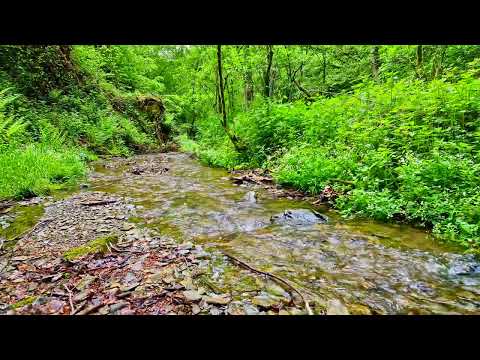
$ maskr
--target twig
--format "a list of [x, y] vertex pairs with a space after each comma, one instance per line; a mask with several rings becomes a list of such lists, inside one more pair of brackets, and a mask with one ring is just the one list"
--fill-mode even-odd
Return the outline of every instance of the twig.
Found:
[[76, 309], [75, 309], [73, 301], [73, 294], [71, 290], [70, 290], [66, 284], [63, 285], [67, 291], [69, 295], [69, 300], [71, 311], [70, 309], [70, 314], [72, 315], [74, 314]]
[[86, 202], [81, 202], [80, 205], [87, 206], [108, 205], [107, 204], [115, 203], [118, 201], [116, 200], [106, 200], [102, 201]]
[[296, 288], [288, 282], [280, 277], [276, 275], [263, 271], [254, 268], [248, 264], [229, 254], [221, 250], [220, 250], [224, 255], [240, 264], [250, 270], [256, 273], [270, 277], [287, 286], [298, 294], [302, 299], [304, 303], [306, 311], [307, 311], [308, 315], [313, 315], [313, 313], [307, 301], [302, 293]]

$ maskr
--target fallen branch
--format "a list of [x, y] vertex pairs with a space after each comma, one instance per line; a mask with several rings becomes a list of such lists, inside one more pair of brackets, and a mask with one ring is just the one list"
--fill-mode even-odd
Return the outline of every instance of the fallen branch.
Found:
[[119, 200], [105, 200], [101, 201], [85, 202], [81, 202], [80, 205], [87, 206], [108, 205], [106, 204], [110, 204], [115, 203]]
[[67, 291], [69, 295], [69, 302], [71, 310], [70, 309], [70, 314], [72, 315], [74, 314], [76, 309], [75, 309], [73, 301], [73, 294], [71, 290], [70, 290], [66, 284], [63, 284], [64, 287]]
[[263, 271], [254, 268], [248, 264], [229, 254], [221, 250], [220, 250], [224, 255], [245, 267], [246, 268], [254, 272], [271, 278], [283, 284], [288, 286], [291, 290], [295, 291], [301, 298], [304, 303], [306, 311], [307, 311], [308, 315], [313, 315], [313, 313], [307, 301], [302, 293], [296, 288], [287, 281], [280, 277], [276, 275]]

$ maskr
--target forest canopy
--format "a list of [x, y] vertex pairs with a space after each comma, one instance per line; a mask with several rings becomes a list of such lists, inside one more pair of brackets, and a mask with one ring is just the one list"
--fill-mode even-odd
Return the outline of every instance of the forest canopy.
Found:
[[344, 215], [408, 223], [433, 231], [439, 238], [455, 242], [476, 252], [480, 247], [480, 119], [480, 45], [331, 45], [113, 46], [107, 45], [63, 46], [0, 46], [0, 200], [36, 196], [78, 181], [85, 175], [87, 162], [99, 156], [128, 156], [139, 153], [177, 149], [195, 154], [203, 163], [230, 169], [269, 168], [278, 183], [317, 195], [330, 185], [339, 195], [331, 204]]

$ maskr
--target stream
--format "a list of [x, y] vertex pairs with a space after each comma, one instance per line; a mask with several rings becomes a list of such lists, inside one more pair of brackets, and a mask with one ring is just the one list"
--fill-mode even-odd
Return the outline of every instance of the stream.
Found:
[[[219, 250], [229, 253], [256, 268], [282, 277], [299, 289], [320, 309], [339, 302], [351, 314], [480, 314], [480, 264], [476, 258], [451, 245], [441, 243], [426, 232], [405, 225], [383, 224], [370, 221], [344, 219], [333, 210], [303, 201], [277, 198], [260, 186], [235, 185], [230, 179], [227, 170], [205, 167], [186, 153], [166, 153], [141, 155], [128, 159], [101, 161], [95, 163], [89, 178], [88, 191], [97, 191], [123, 197], [136, 206], [136, 214], [130, 220], [139, 226], [151, 229], [180, 243], [190, 242], [201, 246], [212, 255], [208, 274], [210, 282], [223, 292], [227, 292], [240, 299], [257, 290], [256, 276], [228, 260]], [[271, 217], [295, 209], [314, 210], [326, 216], [329, 221], [303, 225], [271, 222]], [[144, 173], [124, 175], [130, 166], [147, 166], [160, 163], [167, 170], [154, 174]], [[248, 198], [253, 190], [256, 195], [256, 202]]]
[[[110, 192], [134, 199], [134, 204], [142, 207], [138, 211], [138, 221], [178, 240], [202, 244], [207, 248], [227, 250], [254, 267], [282, 276], [298, 286], [308, 295], [324, 303], [330, 299], [340, 299], [353, 312], [368, 308], [371, 312], [381, 314], [413, 314], [480, 313], [480, 266], [473, 256], [463, 255], [459, 249], [439, 243], [426, 233], [408, 226], [379, 224], [374, 222], [344, 220], [332, 210], [316, 208], [328, 217], [328, 222], [307, 227], [286, 226], [270, 223], [270, 217], [289, 209], [312, 209], [311, 205], [306, 202], [275, 198], [262, 188], [254, 188], [258, 198], [256, 204], [243, 200], [250, 188], [232, 185], [225, 170], [206, 167], [186, 154], [170, 153], [160, 157], [169, 171], [159, 176], [124, 177], [122, 166], [108, 169], [98, 164], [91, 178], [92, 190]], [[238, 286], [238, 268], [226, 268], [224, 260], [211, 270], [214, 277], [221, 277], [225, 289]], [[137, 156], [135, 163], [151, 162], [156, 155]]]

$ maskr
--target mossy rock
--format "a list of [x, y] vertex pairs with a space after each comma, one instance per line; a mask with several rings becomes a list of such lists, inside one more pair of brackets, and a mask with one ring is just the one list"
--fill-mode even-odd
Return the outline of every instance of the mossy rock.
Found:
[[137, 98], [137, 102], [141, 110], [155, 114], [157, 114], [162, 115], [165, 111], [165, 107], [162, 100], [160, 98], [153, 96], [138, 96]]
[[78, 258], [88, 254], [101, 253], [108, 251], [108, 245], [118, 242], [118, 235], [108, 235], [110, 236], [100, 237], [95, 239], [81, 246], [73, 248], [69, 250], [63, 254], [63, 258], [68, 261], [71, 261]]

